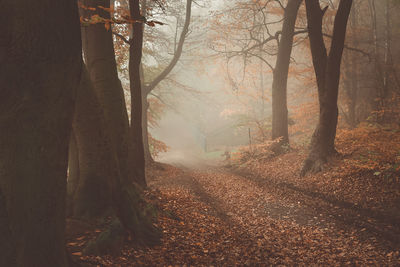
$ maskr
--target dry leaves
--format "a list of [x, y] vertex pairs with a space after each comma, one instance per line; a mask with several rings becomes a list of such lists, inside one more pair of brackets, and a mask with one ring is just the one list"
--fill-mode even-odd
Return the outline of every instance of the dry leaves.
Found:
[[[336, 158], [323, 173], [300, 178], [298, 173], [305, 155], [304, 151], [297, 150], [271, 159], [252, 160], [244, 169], [239, 170], [211, 168], [207, 170], [185, 171], [163, 164], [152, 165], [147, 172], [152, 189], [146, 195], [147, 200], [159, 209], [159, 217], [154, 224], [162, 230], [163, 236], [161, 245], [150, 248], [138, 247], [128, 242], [119, 256], [88, 257], [79, 255], [80, 250], [71, 250], [82, 262], [103, 266], [268, 266], [274, 265], [294, 266], [340, 266], [344, 265], [367, 266], [400, 266], [400, 242], [396, 242], [400, 232], [399, 226], [394, 219], [400, 214], [398, 205], [399, 197], [398, 185], [380, 180], [370, 171], [350, 163], [355, 153], [350, 152], [342, 158]], [[358, 139], [356, 132], [342, 134], [339, 139], [338, 147], [341, 152], [352, 142], [354, 151], [359, 151], [366, 147], [370, 148], [373, 144], [363, 145], [357, 142], [366, 142], [372, 136]], [[74, 248], [88, 239], [77, 236], [69, 241], [68, 246]], [[373, 135], [375, 142], [383, 142], [387, 135]], [[94, 235], [101, 227], [96, 226], [92, 231]], [[385, 145], [385, 151], [397, 145]], [[384, 164], [384, 157], [380, 157], [379, 165]]]

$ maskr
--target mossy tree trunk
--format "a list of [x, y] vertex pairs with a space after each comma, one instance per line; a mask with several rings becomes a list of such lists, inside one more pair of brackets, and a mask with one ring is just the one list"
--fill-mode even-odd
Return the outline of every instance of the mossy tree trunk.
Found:
[[[151, 223], [149, 217], [145, 214], [143, 200], [141, 196], [141, 188], [137, 186], [133, 178], [131, 150], [132, 144], [129, 137], [129, 127], [123, 92], [117, 73], [111, 32], [106, 30], [104, 25], [92, 25], [82, 28], [82, 35], [85, 60], [90, 75], [84, 73], [77, 100], [75, 121], [73, 125], [79, 153], [79, 184], [74, 199], [74, 210], [76, 215], [81, 216], [95, 217], [101, 215], [102, 208], [111, 206], [122, 224], [139, 242], [150, 243], [158, 239], [158, 233]], [[88, 1], [83, 4], [92, 7], [102, 6], [109, 7], [109, 1]], [[96, 12], [105, 17], [110, 14], [101, 13], [102, 9], [97, 8]], [[87, 10], [81, 10], [83, 16], [92, 16]]]
[[79, 83], [81, 70], [81, 46], [78, 11], [75, 1], [63, 0], [57, 1], [49, 0], [27, 1], [23, 0], [5, 1], [1, 0], [0, 7], [2, 14], [0, 20], [2, 29], [0, 39], [0, 152], [0, 266], [68, 266], [65, 245], [65, 210], [68, 149], [75, 98], [75, 93]]
[[75, 135], [74, 131], [72, 131], [69, 145], [68, 166], [67, 189], [67, 213], [66, 213], [68, 217], [73, 215], [73, 202], [74, 198], [79, 182], [79, 156], [77, 144]]
[[111, 140], [107, 131], [103, 111], [96, 95], [85, 66], [83, 66], [82, 77], [80, 85], [78, 90], [75, 114], [73, 122], [73, 130], [75, 136], [79, 162], [79, 178], [77, 186], [73, 196], [73, 215], [77, 217], [93, 218], [100, 217], [106, 214], [111, 207], [111, 192], [112, 188], [111, 179], [115, 179], [118, 167], [112, 148]]
[[[82, 41], [86, 65], [97, 96], [103, 109], [106, 125], [109, 131], [111, 140], [117, 154], [118, 161], [122, 178], [132, 182], [136, 181], [139, 184], [143, 184], [141, 180], [136, 180], [132, 168], [132, 156], [130, 152], [132, 145], [130, 134], [129, 122], [122, 85], [118, 77], [117, 68], [113, 43], [112, 31], [105, 28], [103, 23], [84, 27], [82, 27]], [[106, 8], [110, 6], [110, 0], [84, 0], [83, 3], [87, 6], [93, 7], [102, 6]], [[94, 14], [98, 14], [106, 19], [111, 15], [98, 7], [96, 11], [86, 10], [81, 10], [82, 15], [89, 17]]]

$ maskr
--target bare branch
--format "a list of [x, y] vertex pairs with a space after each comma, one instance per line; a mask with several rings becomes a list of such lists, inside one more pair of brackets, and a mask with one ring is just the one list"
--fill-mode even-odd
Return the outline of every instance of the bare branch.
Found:
[[127, 44], [130, 45], [131, 43], [129, 40], [122, 35], [118, 33], [113, 31], [112, 34], [119, 38], [120, 39]]

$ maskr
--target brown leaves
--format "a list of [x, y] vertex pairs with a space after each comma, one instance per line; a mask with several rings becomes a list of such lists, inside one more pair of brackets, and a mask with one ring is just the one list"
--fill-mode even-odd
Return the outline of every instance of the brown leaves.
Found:
[[146, 18], [136, 19], [131, 18], [129, 10], [123, 9], [122, 8], [114, 9], [114, 6], [107, 8], [103, 6], [99, 6], [95, 7], [85, 6], [82, 2], [78, 2], [79, 7], [84, 10], [93, 11], [104, 11], [110, 14], [111, 19], [103, 17], [100, 13], [94, 14], [88, 17], [81, 16], [80, 21], [83, 26], [98, 24], [103, 24], [108, 32], [112, 24], [127, 24], [140, 23], [144, 23], [149, 26], [154, 27], [157, 25], [165, 25], [164, 23], [156, 20], [151, 20], [148, 22]]
[[110, 30], [110, 23], [108, 22], [106, 22], [105, 25], [104, 25], [107, 31]]
[[[256, 159], [246, 167], [254, 174], [258, 174], [258, 181], [248, 176], [229, 173], [225, 170], [215, 169], [204, 171], [184, 171], [168, 165], [157, 163], [147, 170], [149, 185], [154, 190], [146, 193], [147, 200], [159, 210], [159, 217], [155, 224], [163, 232], [162, 245], [151, 248], [136, 247], [127, 243], [120, 256], [80, 257], [85, 261], [103, 266], [190, 266], [224, 266], [244, 265], [325, 266], [346, 265], [365, 266], [369, 265], [396, 266], [400, 259], [400, 251], [387, 249], [381, 241], [368, 235], [372, 226], [379, 227], [373, 218], [368, 218], [364, 226], [357, 227], [339, 223], [347, 220], [345, 209], [339, 202], [334, 205], [320, 198], [307, 195], [300, 192], [317, 192], [324, 195], [334, 195], [349, 202], [365, 205], [362, 199], [371, 190], [368, 184], [370, 180], [365, 178], [361, 181], [342, 175], [339, 169], [343, 163], [344, 159], [336, 159], [324, 173], [299, 179], [297, 173], [304, 156], [294, 151], [258, 164]], [[70, 240], [69, 246], [76, 246], [82, 236], [78, 235], [75, 239]], [[377, 195], [367, 197], [383, 198], [387, 196], [374, 191]], [[297, 187], [297, 191], [281, 185], [288, 184]], [[349, 187], [353, 190], [354, 195], [346, 195]], [[356, 215], [358, 221], [363, 218]], [[338, 220], [329, 216], [337, 216]]]

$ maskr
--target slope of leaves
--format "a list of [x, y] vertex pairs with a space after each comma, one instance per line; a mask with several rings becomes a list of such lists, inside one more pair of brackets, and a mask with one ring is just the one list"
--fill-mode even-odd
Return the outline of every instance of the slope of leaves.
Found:
[[[337, 149], [341, 155], [328, 163], [324, 172], [303, 178], [299, 177], [299, 170], [306, 154], [304, 148], [293, 148], [291, 152], [279, 157], [266, 159], [262, 157], [250, 158], [243, 163], [247, 169], [254, 173], [265, 176], [277, 182], [289, 182], [303, 189], [316, 190], [322, 193], [366, 207], [380, 209], [397, 206], [400, 200], [400, 138], [399, 129], [385, 128], [374, 126], [363, 125], [353, 130], [342, 129], [338, 131], [336, 143]], [[260, 146], [268, 150], [268, 146]], [[256, 156], [260, 152], [254, 152]]]

